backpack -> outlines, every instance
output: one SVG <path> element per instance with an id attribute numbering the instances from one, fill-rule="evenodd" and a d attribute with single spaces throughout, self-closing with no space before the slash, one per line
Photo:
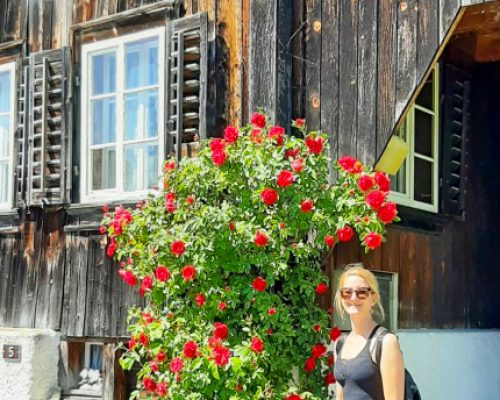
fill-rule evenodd
<path id="1" fill-rule="evenodd" d="M 404 388 L 404 400 L 421 400 L 421 396 L 418 388 L 413 378 L 407 369 L 405 369 Z M 386 334 L 391 332 L 384 327 L 379 333 L 377 329 L 377 333 L 375 339 L 375 362 L 379 367 L 381 356 L 383 339 Z M 336 355 L 338 357 L 343 346 L 345 340 L 345 336 L 341 336 L 337 341 L 335 345 Z M 371 342 L 373 340 L 373 336 L 368 339 Z M 370 349 L 372 349 L 372 344 L 370 343 Z"/>

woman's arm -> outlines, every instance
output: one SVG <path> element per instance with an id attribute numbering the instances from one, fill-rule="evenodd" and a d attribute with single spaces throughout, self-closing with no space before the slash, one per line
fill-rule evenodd
<path id="1" fill-rule="evenodd" d="M 335 395 L 336 395 L 335 399 L 338 400 L 343 400 L 343 396 L 342 387 L 338 382 L 336 382 L 336 386 Z"/>
<path id="2" fill-rule="evenodd" d="M 384 396 L 385 400 L 403 400 L 404 392 L 404 364 L 398 340 L 394 334 L 386 334 L 383 340 L 382 352 L 381 356 L 380 365 Z"/>

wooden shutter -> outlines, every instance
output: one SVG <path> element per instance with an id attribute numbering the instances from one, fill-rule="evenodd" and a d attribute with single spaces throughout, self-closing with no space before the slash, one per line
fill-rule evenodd
<path id="1" fill-rule="evenodd" d="M 464 210 L 465 146 L 466 134 L 470 113 L 470 78 L 466 73 L 449 64 L 443 64 L 443 88 L 441 128 L 442 138 L 442 190 L 441 197 L 442 213 L 460 216 Z"/>
<path id="2" fill-rule="evenodd" d="M 168 103 L 167 110 L 167 137 L 166 144 L 167 148 L 166 155 L 173 154 L 180 160 L 182 144 L 196 141 L 206 138 L 206 115 L 207 47 L 207 13 L 201 13 L 169 22 L 168 37 L 169 49 L 168 53 L 167 94 Z"/>
<path id="3" fill-rule="evenodd" d="M 68 94 L 71 80 L 70 67 L 70 48 L 65 48 L 40 52 L 30 56 L 29 73 L 29 120 L 28 127 L 29 137 L 27 187 L 26 200 L 27 206 L 39 206 L 66 203 L 69 198 L 68 194 L 70 186 L 68 169 L 69 163 L 69 126 L 71 110 L 71 98 Z"/>
<path id="4" fill-rule="evenodd" d="M 25 204 L 27 165 L 28 133 L 28 122 L 29 118 L 28 107 L 29 77 L 29 57 L 20 59 L 18 94 L 17 92 L 17 125 L 15 137 L 15 197 L 14 201 L 16 207 L 23 207 Z"/>

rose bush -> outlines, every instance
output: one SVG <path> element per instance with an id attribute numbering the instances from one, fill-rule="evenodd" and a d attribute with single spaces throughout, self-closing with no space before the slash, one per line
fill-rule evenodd
<path id="1" fill-rule="evenodd" d="M 226 127 L 223 139 L 213 139 L 203 145 L 196 158 L 183 159 L 179 165 L 170 160 L 165 163 L 162 194 L 152 195 L 133 211 L 119 207 L 105 214 L 101 231 L 108 234 L 107 254 L 119 261 L 119 273 L 127 285 L 137 286 L 140 294 L 146 297 L 146 308 L 132 308 L 129 312 L 130 342 L 120 361 L 125 370 L 139 362 L 138 387 L 132 398 L 207 399 L 326 399 L 327 386 L 334 383 L 334 377 L 327 369 L 334 361 L 324 345 L 339 336 L 338 328 L 330 328 L 332 316 L 317 305 L 315 296 L 324 296 L 328 291 L 328 282 L 321 270 L 322 260 L 335 243 L 349 241 L 356 232 L 367 250 L 381 245 L 386 225 L 397 217 L 395 205 L 385 200 L 389 186 L 386 175 L 373 172 L 351 157 L 344 157 L 335 164 L 339 177 L 333 186 L 329 186 L 329 161 L 326 156 L 327 137 L 317 132 L 306 133 L 304 120 L 296 120 L 292 125 L 303 134 L 303 138 L 288 136 L 282 127 L 268 125 L 263 114 L 253 113 L 250 124 L 240 129 Z"/>

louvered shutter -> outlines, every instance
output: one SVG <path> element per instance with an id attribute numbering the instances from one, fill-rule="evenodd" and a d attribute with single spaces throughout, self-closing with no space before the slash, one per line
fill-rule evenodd
<path id="1" fill-rule="evenodd" d="M 29 75 L 29 58 L 22 58 L 20 61 L 20 68 L 19 81 L 17 97 L 17 126 L 15 138 L 15 207 L 22 207 L 25 205 L 27 162 L 28 136 L 28 122 L 29 118 L 28 109 Z"/>
<path id="2" fill-rule="evenodd" d="M 197 141 L 206 137 L 206 115 L 207 49 L 207 13 L 202 13 L 169 22 L 168 37 L 169 46 L 167 92 L 168 105 L 167 110 L 167 155 L 174 154 L 180 160 L 182 144 Z"/>
<path id="3" fill-rule="evenodd" d="M 470 78 L 466 73 L 451 65 L 445 64 L 443 68 L 443 77 L 442 124 L 441 132 L 442 136 L 442 183 L 441 204 L 443 213 L 453 215 L 461 215 L 464 209 L 465 148 L 466 134 L 470 112 Z"/>
<path id="4" fill-rule="evenodd" d="M 69 125 L 71 110 L 71 97 L 68 93 L 70 82 L 70 48 L 65 48 L 40 52 L 30 56 L 29 75 L 29 119 L 28 130 L 29 134 L 27 187 L 26 202 L 28 206 L 40 206 L 66 203 L 69 198 L 68 194 L 70 186 L 68 169 L 69 144 Z"/>

